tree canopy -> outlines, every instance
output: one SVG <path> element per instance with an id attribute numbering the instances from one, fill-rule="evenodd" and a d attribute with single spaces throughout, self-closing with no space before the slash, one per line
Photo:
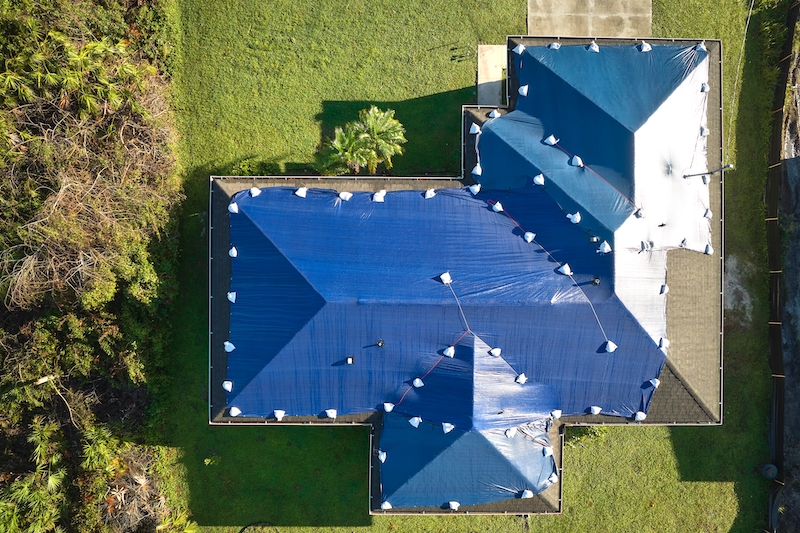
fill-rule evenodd
<path id="1" fill-rule="evenodd" d="M 370 174 L 376 174 L 379 165 L 384 164 L 388 170 L 392 168 L 392 156 L 403 154 L 402 144 L 407 142 L 403 125 L 394 116 L 395 110 L 380 110 L 375 106 L 359 111 L 359 120 L 347 123 L 344 127 L 336 127 L 333 138 L 327 140 L 324 162 L 324 169 L 327 173 L 336 174 L 352 171 L 357 173 L 366 166 Z"/>

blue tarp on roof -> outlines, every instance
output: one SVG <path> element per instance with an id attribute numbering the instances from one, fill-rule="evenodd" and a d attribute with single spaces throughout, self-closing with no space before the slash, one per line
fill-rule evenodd
<path id="1" fill-rule="evenodd" d="M 391 413 L 384 416 L 381 438 L 381 450 L 386 452 L 385 462 L 381 465 L 382 497 L 396 507 L 415 507 L 421 502 L 441 506 L 453 500 L 463 505 L 473 505 L 520 497 L 525 489 L 537 494 L 552 484 L 556 468 L 552 455 L 545 455 L 544 450 L 548 443 L 545 423 L 539 427 L 530 426 L 508 438 L 502 430 L 464 431 L 457 428 L 445 434 L 440 424 L 422 422 L 416 429 L 402 415 Z"/>
<path id="2" fill-rule="evenodd" d="M 591 215 L 612 232 L 636 209 L 634 202 L 634 134 L 697 66 L 707 57 L 707 52 L 694 46 L 653 45 L 650 52 L 641 52 L 639 46 L 629 46 L 601 47 L 599 53 L 589 52 L 585 46 L 563 46 L 558 49 L 543 47 L 528 47 L 521 55 L 513 54 L 519 85 L 527 87 L 527 95 L 517 98 L 515 111 L 484 124 L 478 143 L 482 173 L 473 177 L 487 188 L 502 189 L 520 187 L 540 172 L 546 177 L 551 196 L 566 209 Z M 586 166 L 582 168 L 570 165 L 572 155 L 578 155 Z M 550 134 L 560 141 L 556 147 L 543 142 Z M 670 142 L 666 131 L 663 142 Z"/>
<path id="3" fill-rule="evenodd" d="M 231 216 L 231 243 L 239 253 L 232 261 L 231 290 L 237 292 L 237 302 L 231 305 L 230 341 L 237 347 L 229 356 L 228 379 L 235 383 L 227 404 L 238 407 L 244 415 L 269 416 L 275 408 L 290 415 L 317 415 L 333 407 L 339 414 L 372 412 L 388 401 L 397 402 L 415 377 L 421 377 L 441 359 L 443 350 L 463 336 L 467 328 L 489 345 L 502 348 L 503 357 L 516 373 L 525 373 L 531 380 L 525 385 L 540 398 L 538 413 L 559 407 L 566 414 L 580 414 L 597 404 L 610 414 L 629 416 L 648 407 L 649 391 L 641 386 L 660 373 L 665 357 L 613 294 L 612 257 L 598 254 L 585 229 L 572 224 L 543 190 L 531 186 L 511 192 L 471 194 L 464 189 L 443 190 L 427 201 L 419 192 L 388 192 L 385 203 L 372 202 L 368 193 L 356 193 L 349 202 L 337 202 L 334 191 L 310 190 L 306 199 L 293 195 L 293 188 L 272 188 L 253 198 L 246 191 L 235 196 L 240 212 Z M 411 393 L 411 399 L 428 394 L 471 398 L 472 366 L 455 358 L 446 362 L 454 377 Z M 471 428 L 473 419 L 468 406 L 458 415 L 458 402 L 430 401 L 418 408 L 426 417 Z M 464 314 L 450 290 L 437 277 L 447 270 L 454 276 L 453 288 Z M 613 355 L 602 352 L 606 336 L 620 347 Z M 536 230 L 536 242 L 526 243 L 519 228 Z M 566 261 L 574 272 L 572 279 L 555 271 Z M 502 199 L 503 213 L 494 212 L 489 204 Z M 348 355 L 356 358 L 353 366 L 344 363 Z M 602 280 L 597 287 L 589 283 L 593 276 Z M 435 371 L 428 379 L 440 379 Z"/>

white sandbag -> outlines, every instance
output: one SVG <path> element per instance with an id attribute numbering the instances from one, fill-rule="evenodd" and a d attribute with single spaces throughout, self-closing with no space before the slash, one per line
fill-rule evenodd
<path id="1" fill-rule="evenodd" d="M 228 299 L 230 303 L 236 303 L 237 297 L 237 293 L 234 291 L 229 291 L 231 292 L 227 292 L 227 299 Z"/>
<path id="2" fill-rule="evenodd" d="M 583 168 L 585 166 L 583 161 L 581 157 L 577 155 L 573 155 L 573 156 L 570 161 L 570 165 L 574 166 Z"/>
<path id="3" fill-rule="evenodd" d="M 300 187 L 294 191 L 294 195 L 295 195 L 301 198 L 306 198 L 308 190 L 308 188 L 306 187 Z"/>
<path id="4" fill-rule="evenodd" d="M 554 146 L 559 143 L 559 139 L 555 138 L 554 135 L 549 135 L 548 137 L 544 139 L 544 143 L 551 146 Z"/>
<path id="5" fill-rule="evenodd" d="M 222 382 L 222 388 L 228 392 L 232 392 L 233 386 L 233 382 L 229 380 L 226 380 Z"/>
<path id="6" fill-rule="evenodd" d="M 710 244 L 707 244 L 705 248 L 704 253 L 707 255 L 712 255 L 714 254 L 714 250 Z"/>
<path id="7" fill-rule="evenodd" d="M 558 409 L 554 409 L 556 410 L 551 411 L 550 416 L 554 419 L 559 419 L 562 415 L 562 410 Z"/>
<path id="8" fill-rule="evenodd" d="M 495 347 L 490 349 L 489 354 L 495 357 L 499 357 L 500 356 L 502 351 L 501 348 L 497 347 Z"/>
<path id="9" fill-rule="evenodd" d="M 276 420 L 280 422 L 284 418 L 285 414 L 286 414 L 284 410 L 277 409 L 273 411 L 273 415 L 276 419 Z"/>
<path id="10" fill-rule="evenodd" d="M 593 39 L 587 49 L 591 52 L 595 53 L 599 53 L 599 46 L 596 42 Z"/>
<path id="11" fill-rule="evenodd" d="M 600 254 L 605 254 L 609 253 L 613 250 L 612 249 L 608 242 L 604 240 L 599 246 L 596 252 Z"/>
<path id="12" fill-rule="evenodd" d="M 666 338 L 661 337 L 659 341 L 659 348 L 668 348 L 670 344 L 670 341 Z"/>
<path id="13" fill-rule="evenodd" d="M 236 349 L 235 345 L 229 341 L 225 340 L 223 344 L 224 348 L 227 353 L 230 353 Z"/>
<path id="14" fill-rule="evenodd" d="M 442 283 L 446 285 L 448 285 L 452 283 L 452 278 L 449 272 L 449 271 L 443 273 L 439 276 Z"/>
<path id="15" fill-rule="evenodd" d="M 520 43 L 515 47 L 513 49 L 513 53 L 514 51 L 517 55 L 521 55 L 525 50 L 527 48 L 522 44 Z"/>
<path id="16" fill-rule="evenodd" d="M 660 294 L 664 295 L 668 293 L 669 291 L 669 286 L 665 284 L 663 284 L 660 289 Z"/>
<path id="17" fill-rule="evenodd" d="M 527 85 L 520 86 L 518 90 L 518 93 L 522 96 L 524 97 L 528 95 L 529 87 L 529 85 L 525 84 Z"/>
<path id="18" fill-rule="evenodd" d="M 489 113 L 489 117 L 493 118 L 497 118 L 501 116 L 501 114 L 499 110 L 498 109 L 494 109 Z"/>
<path id="19" fill-rule="evenodd" d="M 548 446 L 547 446 L 543 448 L 543 455 L 546 457 L 553 456 L 554 451 L 552 447 Z"/>
<path id="20" fill-rule="evenodd" d="M 654 378 L 650 380 L 649 379 L 649 383 L 655 388 L 658 388 L 661 382 L 660 381 L 658 378 Z"/>
<path id="21" fill-rule="evenodd" d="M 643 40 L 641 44 L 639 47 L 640 52 L 649 52 L 652 50 L 652 46 L 648 43 L 644 41 Z"/>
<path id="22" fill-rule="evenodd" d="M 527 489 L 523 490 L 520 496 L 521 499 L 528 499 L 533 498 L 534 494 L 530 489 Z"/>
<path id="23" fill-rule="evenodd" d="M 577 211 L 573 214 L 569 214 L 569 213 L 565 216 L 574 224 L 579 224 L 582 219 L 581 212 Z"/>
<path id="24" fill-rule="evenodd" d="M 229 251 L 228 254 L 231 258 L 235 258 L 238 257 L 238 251 L 236 247 L 234 246 L 232 246 Z"/>
<path id="25" fill-rule="evenodd" d="M 385 463 L 387 456 L 387 452 L 383 451 L 384 450 L 379 450 L 378 455 L 378 459 L 379 459 L 381 463 Z"/>
<path id="26" fill-rule="evenodd" d="M 696 51 L 707 51 L 704 41 L 702 41 L 696 45 L 695 48 Z"/>
<path id="27" fill-rule="evenodd" d="M 425 191 L 424 196 L 425 199 L 429 199 L 433 198 L 436 194 L 435 190 L 432 188 Z"/>
<path id="28" fill-rule="evenodd" d="M 342 200 L 343 201 L 349 201 L 353 196 L 354 195 L 350 192 L 343 191 L 338 194 L 338 198 Z"/>
<path id="29" fill-rule="evenodd" d="M 412 384 L 414 388 L 420 388 L 424 387 L 424 383 L 421 379 L 417 377 L 412 381 Z"/>
<path id="30" fill-rule="evenodd" d="M 548 45 L 549 50 L 550 49 L 553 50 L 557 50 L 561 48 L 561 43 L 558 42 L 554 42 Z"/>
<path id="31" fill-rule="evenodd" d="M 387 501 L 385 501 L 381 503 L 381 509 L 384 510 L 388 510 L 392 509 L 392 505 Z"/>
<path id="32" fill-rule="evenodd" d="M 524 240 L 528 243 L 532 243 L 535 240 L 536 234 L 532 232 L 525 232 L 524 236 Z"/>
<path id="33" fill-rule="evenodd" d="M 335 409 L 326 409 L 325 412 L 326 416 L 331 419 L 335 419 L 337 416 L 337 410 Z"/>
<path id="34" fill-rule="evenodd" d="M 478 124 L 473 122 L 471 126 L 470 127 L 469 133 L 472 134 L 477 134 L 481 132 L 481 128 Z"/>
<path id="35" fill-rule="evenodd" d="M 381 190 L 373 194 L 372 199 L 373 202 L 382 203 L 385 201 L 385 197 L 387 192 L 386 190 Z"/>
<path id="36" fill-rule="evenodd" d="M 600 406 L 591 406 L 590 409 L 591 414 L 595 415 L 599 415 L 601 413 L 602 409 Z"/>
<path id="37" fill-rule="evenodd" d="M 616 351 L 618 347 L 618 345 L 613 342 L 614 341 L 609 340 L 605 342 L 604 350 L 608 353 L 612 353 Z"/>
<path id="38" fill-rule="evenodd" d="M 229 412 L 230 416 L 235 417 L 236 417 L 242 414 L 242 411 L 237 407 L 234 406 L 230 407 Z"/>
<path id="39" fill-rule="evenodd" d="M 454 346 L 449 346 L 443 350 L 443 355 L 447 357 L 453 358 L 455 353 Z"/>
<path id="40" fill-rule="evenodd" d="M 634 416 L 635 421 L 636 421 L 640 422 L 645 420 L 646 418 L 646 413 L 645 413 L 641 411 L 637 411 Z"/>
<path id="41" fill-rule="evenodd" d="M 461 504 L 457 501 L 452 501 L 448 502 L 449 509 L 456 511 L 459 509 L 460 505 Z"/>
<path id="42" fill-rule="evenodd" d="M 542 186 L 545 184 L 545 180 L 544 176 L 541 173 L 533 177 L 533 182 L 535 185 Z"/>
<path id="43" fill-rule="evenodd" d="M 504 209 L 501 203 L 501 202 L 498 201 L 493 204 L 492 208 L 494 212 L 502 212 Z"/>
<path id="44" fill-rule="evenodd" d="M 474 195 L 476 195 L 480 192 L 481 188 L 481 184 L 479 182 L 468 187 L 470 192 Z"/>
<path id="45" fill-rule="evenodd" d="M 395 404 L 394 404 L 390 402 L 384 402 L 383 405 L 384 411 L 388 413 L 393 411 Z"/>
<path id="46" fill-rule="evenodd" d="M 251 197 L 256 197 L 260 195 L 262 191 L 261 190 L 260 188 L 253 186 L 249 191 Z"/>
<path id="47" fill-rule="evenodd" d="M 710 87 L 708 83 L 702 83 L 701 88 L 701 92 L 706 93 L 710 91 Z"/>
<path id="48" fill-rule="evenodd" d="M 519 384 L 525 384 L 528 380 L 527 375 L 526 377 L 525 373 L 521 373 L 515 378 L 515 382 Z"/>
<path id="49" fill-rule="evenodd" d="M 505 430 L 505 436 L 510 439 L 513 439 L 514 437 L 517 433 L 517 429 L 514 427 L 510 428 Z"/>
<path id="50" fill-rule="evenodd" d="M 703 216 L 708 219 L 710 220 L 713 218 L 713 214 L 711 210 L 710 209 L 706 209 Z"/>
<path id="51" fill-rule="evenodd" d="M 444 422 L 443 424 L 442 422 L 442 427 L 443 433 L 447 434 L 447 433 L 451 432 L 454 429 L 454 425 L 450 423 Z"/>
<path id="52" fill-rule="evenodd" d="M 548 482 L 550 482 L 552 484 L 557 483 L 559 479 L 558 475 L 555 472 L 548 477 Z"/>
<path id="53" fill-rule="evenodd" d="M 422 417 L 416 416 L 409 419 L 408 423 L 414 427 L 414 428 L 418 428 L 422 421 Z"/>
<path id="54" fill-rule="evenodd" d="M 228 207 L 229 214 L 230 213 L 235 214 L 239 212 L 239 208 L 237 203 L 235 202 L 231 202 Z"/>
<path id="55" fill-rule="evenodd" d="M 472 170 L 472 174 L 475 175 L 479 176 L 482 175 L 482 168 L 480 164 L 479 163 L 475 165 Z"/>
<path id="56" fill-rule="evenodd" d="M 558 268 L 557 271 L 558 272 L 562 274 L 567 276 L 571 276 L 573 273 L 568 263 L 565 263 L 565 264 Z"/>

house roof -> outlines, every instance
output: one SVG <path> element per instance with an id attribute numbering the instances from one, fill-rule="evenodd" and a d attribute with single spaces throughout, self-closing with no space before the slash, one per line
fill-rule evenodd
<path id="1" fill-rule="evenodd" d="M 689 423 L 718 421 L 719 361 L 719 297 L 720 224 L 697 209 L 718 210 L 722 189 L 682 177 L 715 165 L 704 129 L 716 126 L 705 118 L 706 103 L 686 87 L 709 82 L 708 53 L 694 44 L 654 46 L 645 67 L 612 68 L 615 62 L 637 61 L 646 54 L 629 43 L 605 55 L 587 51 L 585 43 L 560 46 L 566 60 L 552 60 L 552 49 L 533 39 L 510 39 L 511 61 L 515 68 L 509 82 L 517 109 L 491 121 L 485 108 L 465 109 L 465 165 L 481 167 L 472 177 L 483 186 L 480 190 L 451 183 L 424 194 L 434 182 L 378 183 L 326 180 L 321 188 L 267 187 L 267 180 L 212 182 L 212 337 L 212 420 L 270 420 L 344 422 L 381 422 L 379 476 L 373 508 L 400 510 L 440 509 L 455 500 L 466 509 L 496 511 L 497 501 L 517 508 L 522 495 L 536 494 L 525 513 L 559 509 L 547 487 L 558 485 L 558 453 L 553 454 L 553 415 L 571 423 L 626 423 L 646 415 L 646 422 Z M 698 119 L 693 143 L 683 142 L 689 127 L 674 127 L 675 144 L 662 129 L 679 106 L 674 93 L 681 92 Z M 645 85 L 646 98 L 630 87 L 639 75 L 670 78 Z M 620 94 L 596 96 L 622 81 L 627 86 Z M 571 164 L 575 146 L 580 147 L 584 165 Z M 676 320 L 675 302 L 693 309 Z M 559 140 L 553 145 L 541 142 L 552 132 Z M 671 194 L 677 201 L 669 208 L 660 207 Z M 559 124 L 556 109 L 570 109 Z M 484 463 L 467 460 L 477 456 L 494 458 Z M 676 148 L 648 148 L 657 141 Z M 373 192 L 389 189 L 377 202 Z M 481 133 L 469 136 L 474 122 Z M 574 122 L 594 117 L 580 128 Z"/>

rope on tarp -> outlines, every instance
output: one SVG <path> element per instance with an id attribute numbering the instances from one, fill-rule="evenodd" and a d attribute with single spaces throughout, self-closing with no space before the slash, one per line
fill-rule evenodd
<path id="1" fill-rule="evenodd" d="M 444 284 L 449 288 L 455 299 L 462 319 L 466 329 L 458 338 L 455 342 L 454 342 L 449 346 L 455 346 L 466 336 L 470 334 L 474 335 L 470 328 L 460 302 L 450 282 Z M 431 367 L 420 379 L 423 380 L 437 367 L 446 356 L 442 354 L 439 358 Z M 397 402 L 395 406 L 400 405 L 409 392 L 414 388 L 411 384 Z"/>
<path id="2" fill-rule="evenodd" d="M 599 173 L 584 163 L 581 166 L 594 174 L 611 187 L 617 192 L 635 208 L 639 209 L 635 202 L 627 196 Z M 550 145 L 559 149 L 571 158 L 575 157 L 575 154 L 571 153 L 563 147 L 561 146 L 560 141 L 555 142 L 557 143 Z"/>
<path id="3" fill-rule="evenodd" d="M 590 307 L 606 343 L 611 339 L 608 338 L 594 307 L 588 296 L 580 285 L 576 281 L 572 273 L 565 273 L 580 291 L 586 300 Z M 501 213 L 505 214 L 518 229 L 524 234 L 528 233 L 504 208 Z M 560 264 L 552 254 L 540 243 L 534 237 L 533 242 L 535 242 L 555 263 Z M 490 205 L 494 205 L 497 201 L 489 200 L 486 202 Z"/>

